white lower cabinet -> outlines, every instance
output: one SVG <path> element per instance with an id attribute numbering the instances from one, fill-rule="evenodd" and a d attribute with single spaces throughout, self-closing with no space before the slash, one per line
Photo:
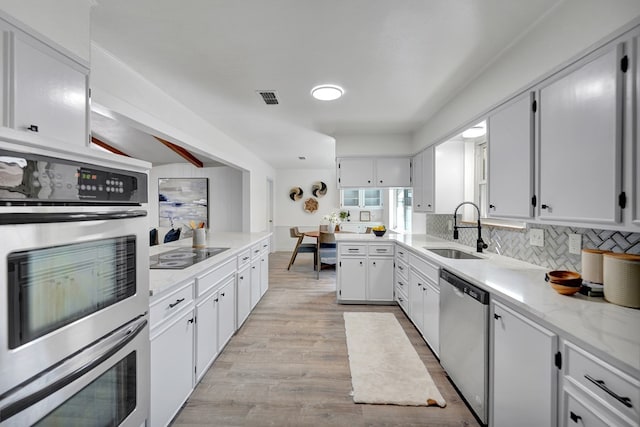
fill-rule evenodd
<path id="1" fill-rule="evenodd" d="M 262 252 L 260 258 L 260 293 L 262 297 L 266 293 L 268 289 L 269 277 L 269 257 L 268 252 Z"/>
<path id="2" fill-rule="evenodd" d="M 354 301 L 364 301 L 366 298 L 366 257 L 355 257 L 353 258 L 341 257 L 338 263 L 338 300 L 345 302 Z"/>
<path id="3" fill-rule="evenodd" d="M 409 280 L 409 316 L 412 321 L 420 333 L 423 334 L 424 310 L 423 287 L 426 286 L 426 279 L 416 270 L 410 267 Z"/>
<path id="4" fill-rule="evenodd" d="M 554 364 L 554 357 L 557 350 L 558 336 L 498 302 L 492 301 L 493 316 L 490 320 L 493 333 L 493 344 L 492 387 L 491 424 L 495 427 L 529 426 L 534 427 L 555 426 L 557 417 L 557 369 Z"/>
<path id="5" fill-rule="evenodd" d="M 196 304 L 196 336 L 195 383 L 199 382 L 206 371 L 218 354 L 218 334 L 219 292 L 212 292 Z"/>
<path id="6" fill-rule="evenodd" d="M 150 421 L 153 426 L 167 426 L 177 413 L 192 391 L 194 382 L 194 327 L 195 321 L 193 299 L 193 281 L 157 301 L 153 301 L 150 307 L 151 326 L 150 337 L 151 346 L 150 413 Z"/>
<path id="7" fill-rule="evenodd" d="M 245 265 L 237 274 L 237 293 L 236 297 L 237 303 L 237 324 L 238 328 L 242 325 L 248 316 L 251 310 L 251 270 L 249 265 Z"/>
<path id="8" fill-rule="evenodd" d="M 260 276 L 261 270 L 259 257 L 251 261 L 250 270 L 250 283 L 251 293 L 250 291 L 251 309 L 253 310 L 257 304 L 260 299 L 261 295 L 261 287 Z"/>
<path id="9" fill-rule="evenodd" d="M 235 276 L 230 276 L 225 281 L 218 291 L 219 304 L 218 331 L 218 351 L 221 351 L 233 335 L 236 329 L 236 313 L 235 311 L 236 305 Z"/>
<path id="10" fill-rule="evenodd" d="M 562 351 L 563 360 L 562 367 L 561 390 L 562 396 L 560 414 L 560 425 L 564 427 L 575 426 L 611 426 L 638 427 L 640 423 L 640 381 L 567 340 L 563 340 Z"/>
<path id="11" fill-rule="evenodd" d="M 393 303 L 394 299 L 394 243 L 360 243 L 338 242 L 337 285 L 337 300 L 342 303 Z"/>
<path id="12" fill-rule="evenodd" d="M 368 278 L 367 289 L 368 293 L 367 298 L 368 301 L 390 301 L 394 300 L 393 293 L 394 265 L 394 258 L 386 258 L 378 257 L 368 259 Z"/>
<path id="13" fill-rule="evenodd" d="M 440 296 L 439 285 L 428 280 L 423 287 L 423 336 L 437 357 L 439 355 L 439 306 Z"/>

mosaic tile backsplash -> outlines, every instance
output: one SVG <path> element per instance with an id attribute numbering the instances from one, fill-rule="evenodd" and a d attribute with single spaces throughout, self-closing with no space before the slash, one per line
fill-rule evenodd
<path id="1" fill-rule="evenodd" d="M 488 226 L 482 226 L 482 238 L 489 246 L 487 251 L 503 255 L 552 269 L 568 270 L 581 272 L 581 254 L 569 254 L 569 234 L 582 234 L 582 248 L 594 248 L 634 254 L 640 254 L 640 233 L 558 226 L 535 224 L 530 224 L 527 229 L 519 230 L 512 230 Z M 448 221 L 452 219 L 451 215 L 427 214 L 427 234 L 453 241 L 453 233 L 448 228 Z M 476 249 L 477 229 L 460 229 L 458 242 Z M 530 246 L 529 241 L 529 231 L 532 228 L 544 229 L 544 247 Z"/>

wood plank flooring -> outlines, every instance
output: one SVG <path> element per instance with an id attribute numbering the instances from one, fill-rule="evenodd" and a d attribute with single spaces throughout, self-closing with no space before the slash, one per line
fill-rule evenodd
<path id="1" fill-rule="evenodd" d="M 319 280 L 315 279 L 312 257 L 301 253 L 290 271 L 285 270 L 291 253 L 277 252 L 270 256 L 270 288 L 242 327 L 230 341 L 195 390 L 172 424 L 176 427 L 201 426 L 472 426 L 479 425 L 447 378 L 438 361 L 400 308 L 396 306 L 337 305 L 335 301 L 335 270 L 323 269 Z M 343 311 L 370 311 L 394 313 L 426 366 L 447 403 L 446 408 L 355 404 L 350 396 L 351 384 L 343 317 Z"/>

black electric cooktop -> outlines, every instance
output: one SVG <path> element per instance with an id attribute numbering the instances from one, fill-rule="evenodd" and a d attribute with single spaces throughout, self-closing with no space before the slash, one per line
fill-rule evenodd
<path id="1" fill-rule="evenodd" d="M 229 249 L 229 248 L 208 247 L 204 248 L 188 248 L 179 248 L 156 255 L 150 257 L 150 269 L 183 269 L 205 260 L 210 257 L 214 256 Z"/>

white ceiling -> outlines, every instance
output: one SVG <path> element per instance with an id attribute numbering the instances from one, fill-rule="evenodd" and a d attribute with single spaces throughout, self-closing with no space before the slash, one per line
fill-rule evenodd
<path id="1" fill-rule="evenodd" d="M 333 136 L 337 134 L 412 133 L 461 90 L 504 51 L 527 32 L 537 20 L 562 0 L 187 0 L 98 0 L 92 10 L 92 39 L 219 129 L 247 147 L 276 168 L 333 167 L 335 158 Z M 315 101 L 310 95 L 310 88 L 321 83 L 335 83 L 345 88 L 345 95 L 339 100 L 328 102 Z M 266 106 L 255 90 L 276 90 L 280 102 L 277 106 Z M 108 129 L 94 121 L 93 131 L 107 133 Z M 297 156 L 307 156 L 305 164 Z"/>

